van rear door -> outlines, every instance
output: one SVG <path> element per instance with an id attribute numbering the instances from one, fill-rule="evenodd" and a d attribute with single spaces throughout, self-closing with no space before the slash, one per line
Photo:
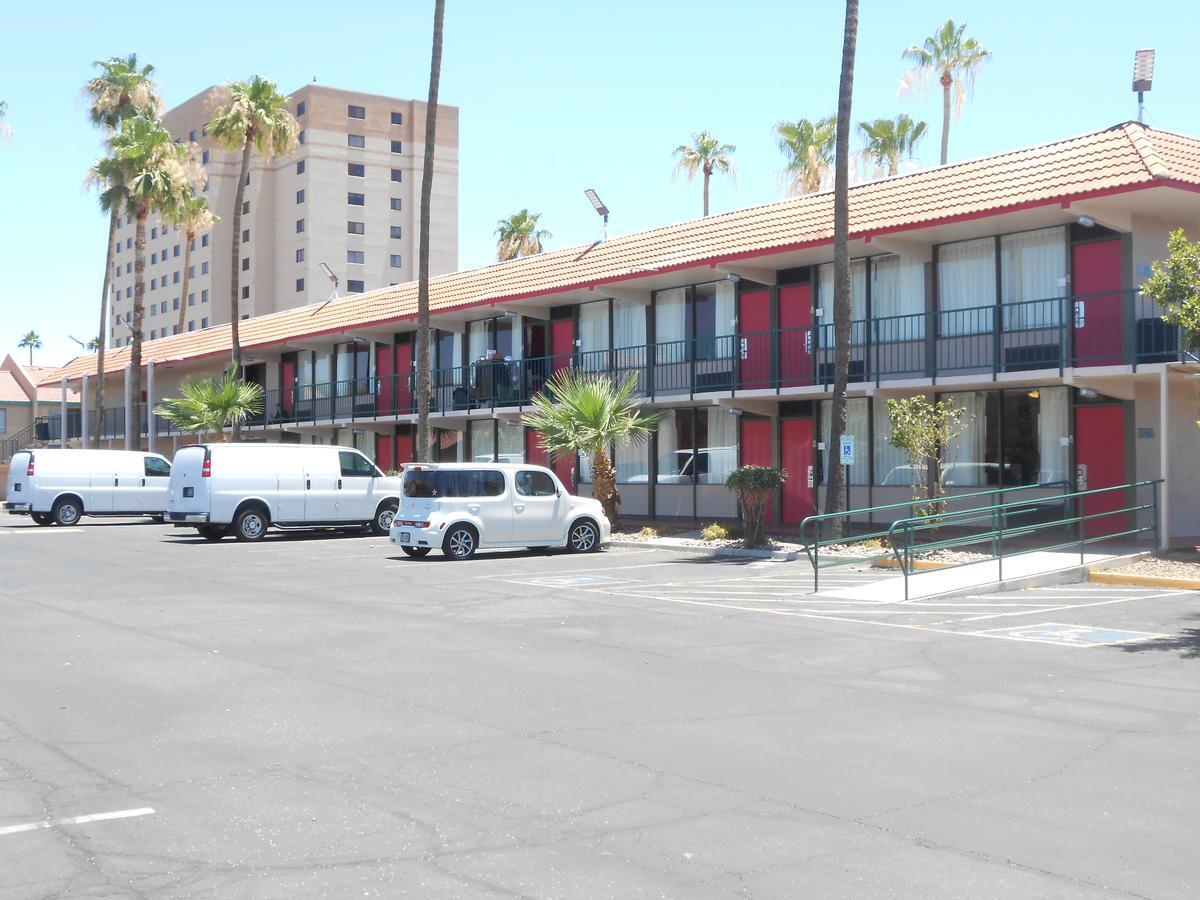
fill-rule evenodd
<path id="1" fill-rule="evenodd" d="M 194 445 L 181 448 L 175 455 L 169 479 L 167 506 L 168 519 L 177 522 L 189 521 L 188 517 L 207 516 L 211 511 L 210 494 L 211 478 L 204 475 L 205 464 L 209 459 L 209 448 L 204 445 Z"/>
<path id="2" fill-rule="evenodd" d="M 13 455 L 10 462 L 6 486 L 6 502 L 9 507 L 23 508 L 32 503 L 32 491 L 27 473 L 34 454 L 29 451 L 20 451 Z"/>

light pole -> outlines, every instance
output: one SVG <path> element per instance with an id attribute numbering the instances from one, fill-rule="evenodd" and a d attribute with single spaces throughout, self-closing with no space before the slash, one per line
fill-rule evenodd
<path id="1" fill-rule="evenodd" d="M 1144 93 L 1151 90 L 1152 84 L 1155 60 L 1155 49 L 1140 49 L 1135 52 L 1134 70 L 1132 86 L 1132 90 L 1138 94 L 1138 120 L 1139 124 L 1143 123 L 1144 111 Z"/>
<path id="2" fill-rule="evenodd" d="M 594 189 L 589 188 L 585 190 L 585 195 L 597 213 L 603 217 L 603 229 L 601 241 L 607 239 L 607 229 L 609 214 L 609 210 L 599 197 Z"/>

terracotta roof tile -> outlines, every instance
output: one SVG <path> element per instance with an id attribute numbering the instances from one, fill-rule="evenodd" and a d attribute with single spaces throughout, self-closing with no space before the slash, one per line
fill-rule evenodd
<path id="1" fill-rule="evenodd" d="M 850 193 L 850 235 L 859 237 L 1071 198 L 1106 191 L 1152 186 L 1160 181 L 1200 184 L 1200 140 L 1125 123 L 1106 130 L 1033 147 L 852 186 Z M 437 277 L 431 280 L 431 310 L 438 311 L 600 284 L 662 269 L 717 261 L 832 241 L 832 194 L 823 192 L 666 226 L 608 240 Z M 292 338 L 402 320 L 416 315 L 417 284 L 411 283 L 242 321 L 241 342 L 246 350 Z M 159 361 L 229 352 L 229 324 L 143 343 L 143 359 Z M 95 371 L 94 357 L 80 357 L 48 380 Z M 128 361 L 128 346 L 109 353 L 105 361 L 111 372 Z"/>
<path id="2" fill-rule="evenodd" d="M 29 399 L 21 385 L 11 373 L 5 370 L 0 370 L 0 404 L 9 403 L 27 403 Z"/>

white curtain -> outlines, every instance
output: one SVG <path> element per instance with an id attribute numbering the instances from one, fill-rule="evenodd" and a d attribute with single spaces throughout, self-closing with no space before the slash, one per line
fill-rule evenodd
<path id="1" fill-rule="evenodd" d="M 1005 328 L 1015 329 L 1057 326 L 1061 320 L 1062 304 L 1061 298 L 1066 292 L 1066 232 L 1063 226 L 1005 236 L 1001 237 L 1001 302 L 1020 305 L 1005 309 Z"/>
<path id="2" fill-rule="evenodd" d="M 847 422 L 845 433 L 855 437 L 855 463 L 849 468 L 850 485 L 864 485 L 868 484 L 870 467 L 869 458 L 868 408 L 869 402 L 867 398 L 853 398 L 847 400 Z M 840 459 L 840 447 L 832 447 L 829 440 L 832 408 L 832 400 L 822 400 L 820 411 L 820 440 L 825 446 L 823 457 L 825 483 L 828 484 L 829 465 Z"/>
<path id="3" fill-rule="evenodd" d="M 468 423 L 472 461 L 477 462 L 493 461 L 494 421 L 489 419 L 487 420 L 472 421 Z"/>
<path id="4" fill-rule="evenodd" d="M 908 470 L 909 460 L 907 452 L 892 445 L 889 441 L 892 430 L 886 399 L 876 398 L 873 402 L 873 431 L 874 437 L 873 454 L 875 483 L 879 485 L 896 486 L 908 485 L 912 483 L 912 476 Z"/>
<path id="5" fill-rule="evenodd" d="M 958 438 L 952 441 L 944 457 L 943 484 L 954 486 L 980 486 L 984 484 L 984 460 L 986 444 L 986 393 L 966 392 L 948 395 L 947 399 L 963 410 L 963 429 Z"/>
<path id="6" fill-rule="evenodd" d="M 613 311 L 613 347 L 617 349 L 632 348 L 642 348 L 646 343 L 646 303 L 632 300 L 615 299 Z"/>
<path id="7" fill-rule="evenodd" d="M 992 237 L 941 245 L 938 249 L 938 274 L 939 310 L 941 314 L 941 334 L 956 335 L 991 332 L 994 326 L 992 310 L 977 308 L 994 306 L 996 300 L 995 277 L 995 247 Z"/>
<path id="8" fill-rule="evenodd" d="M 679 481 L 678 475 L 679 461 L 677 453 L 678 447 L 678 434 L 676 426 L 675 413 L 667 411 L 657 428 L 658 470 L 658 482 L 663 483 L 675 483 Z"/>
<path id="9" fill-rule="evenodd" d="M 1053 484 L 1068 481 L 1068 454 L 1063 439 L 1068 436 L 1068 396 L 1066 387 L 1040 388 L 1038 424 L 1039 462 L 1038 482 L 1042 484 Z"/>
<path id="10" fill-rule="evenodd" d="M 525 450 L 524 429 L 519 422 L 508 420 L 497 420 L 497 426 L 499 461 L 507 463 L 525 463 Z"/>
<path id="11" fill-rule="evenodd" d="M 662 364 L 682 362 L 687 358 L 686 347 L 672 342 L 683 342 L 686 334 L 685 325 L 687 311 L 685 287 L 657 292 L 655 299 L 655 333 L 657 348 L 657 363 Z"/>
<path id="12" fill-rule="evenodd" d="M 716 282 L 715 311 L 715 326 L 714 335 L 721 336 L 733 334 L 735 330 L 736 308 L 736 285 L 730 281 Z M 721 348 L 728 348 L 729 341 L 718 343 Z"/>
<path id="13" fill-rule="evenodd" d="M 924 338 L 925 318 L 922 314 L 925 309 L 925 279 L 923 263 L 893 254 L 872 259 L 872 317 L 878 324 L 877 336 L 880 341 L 918 340 Z"/>
<path id="14" fill-rule="evenodd" d="M 579 309 L 579 330 L 580 348 L 583 354 L 582 364 L 585 369 L 594 370 L 607 370 L 609 364 L 607 353 L 597 352 L 609 350 L 609 307 L 608 300 L 583 303 Z"/>
<path id="15" fill-rule="evenodd" d="M 725 407 L 710 407 L 707 411 L 707 427 L 708 443 L 707 448 L 700 448 L 701 457 L 706 456 L 707 473 L 699 478 L 700 483 L 723 485 L 727 477 L 737 466 L 738 443 L 737 434 L 737 417 L 729 413 Z"/>
<path id="16" fill-rule="evenodd" d="M 637 446 L 627 442 L 617 444 L 615 451 L 615 461 L 618 483 L 643 483 L 647 482 L 649 453 L 647 441 Z"/>
<path id="17" fill-rule="evenodd" d="M 832 335 L 833 317 L 834 272 L 832 262 L 819 266 L 818 305 L 820 311 L 819 324 L 828 328 Z M 866 265 L 864 260 L 856 260 L 851 262 L 852 305 L 852 321 L 866 319 Z"/>
<path id="18" fill-rule="evenodd" d="M 475 362 L 486 357 L 489 348 L 488 320 L 469 322 L 468 329 L 468 350 L 469 362 Z"/>

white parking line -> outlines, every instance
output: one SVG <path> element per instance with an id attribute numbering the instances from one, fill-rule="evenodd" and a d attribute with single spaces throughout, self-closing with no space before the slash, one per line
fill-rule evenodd
<path id="1" fill-rule="evenodd" d="M 1046 608 L 1040 608 L 1025 612 L 1004 613 L 973 617 L 963 620 L 968 622 L 1007 617 L 1066 610 L 1070 611 L 1092 607 L 1116 604 L 1135 600 L 1154 599 L 1190 593 L 1189 591 L 1171 591 L 1163 593 L 1150 595 L 1137 595 L 1123 596 L 1113 599 L 1091 603 L 1072 604 Z"/>
<path id="2" fill-rule="evenodd" d="M 103 813 L 93 814 L 0 827 L 0 836 L 51 828 L 63 825 L 82 824 L 93 822 L 138 817 L 154 814 L 155 810 L 151 808 L 136 808 Z"/>
<path id="3" fill-rule="evenodd" d="M 39 527 L 35 528 L 0 529 L 0 535 L 37 535 L 60 534 L 80 534 L 84 533 L 84 529 L 80 529 L 68 527 L 50 528 Z"/>

